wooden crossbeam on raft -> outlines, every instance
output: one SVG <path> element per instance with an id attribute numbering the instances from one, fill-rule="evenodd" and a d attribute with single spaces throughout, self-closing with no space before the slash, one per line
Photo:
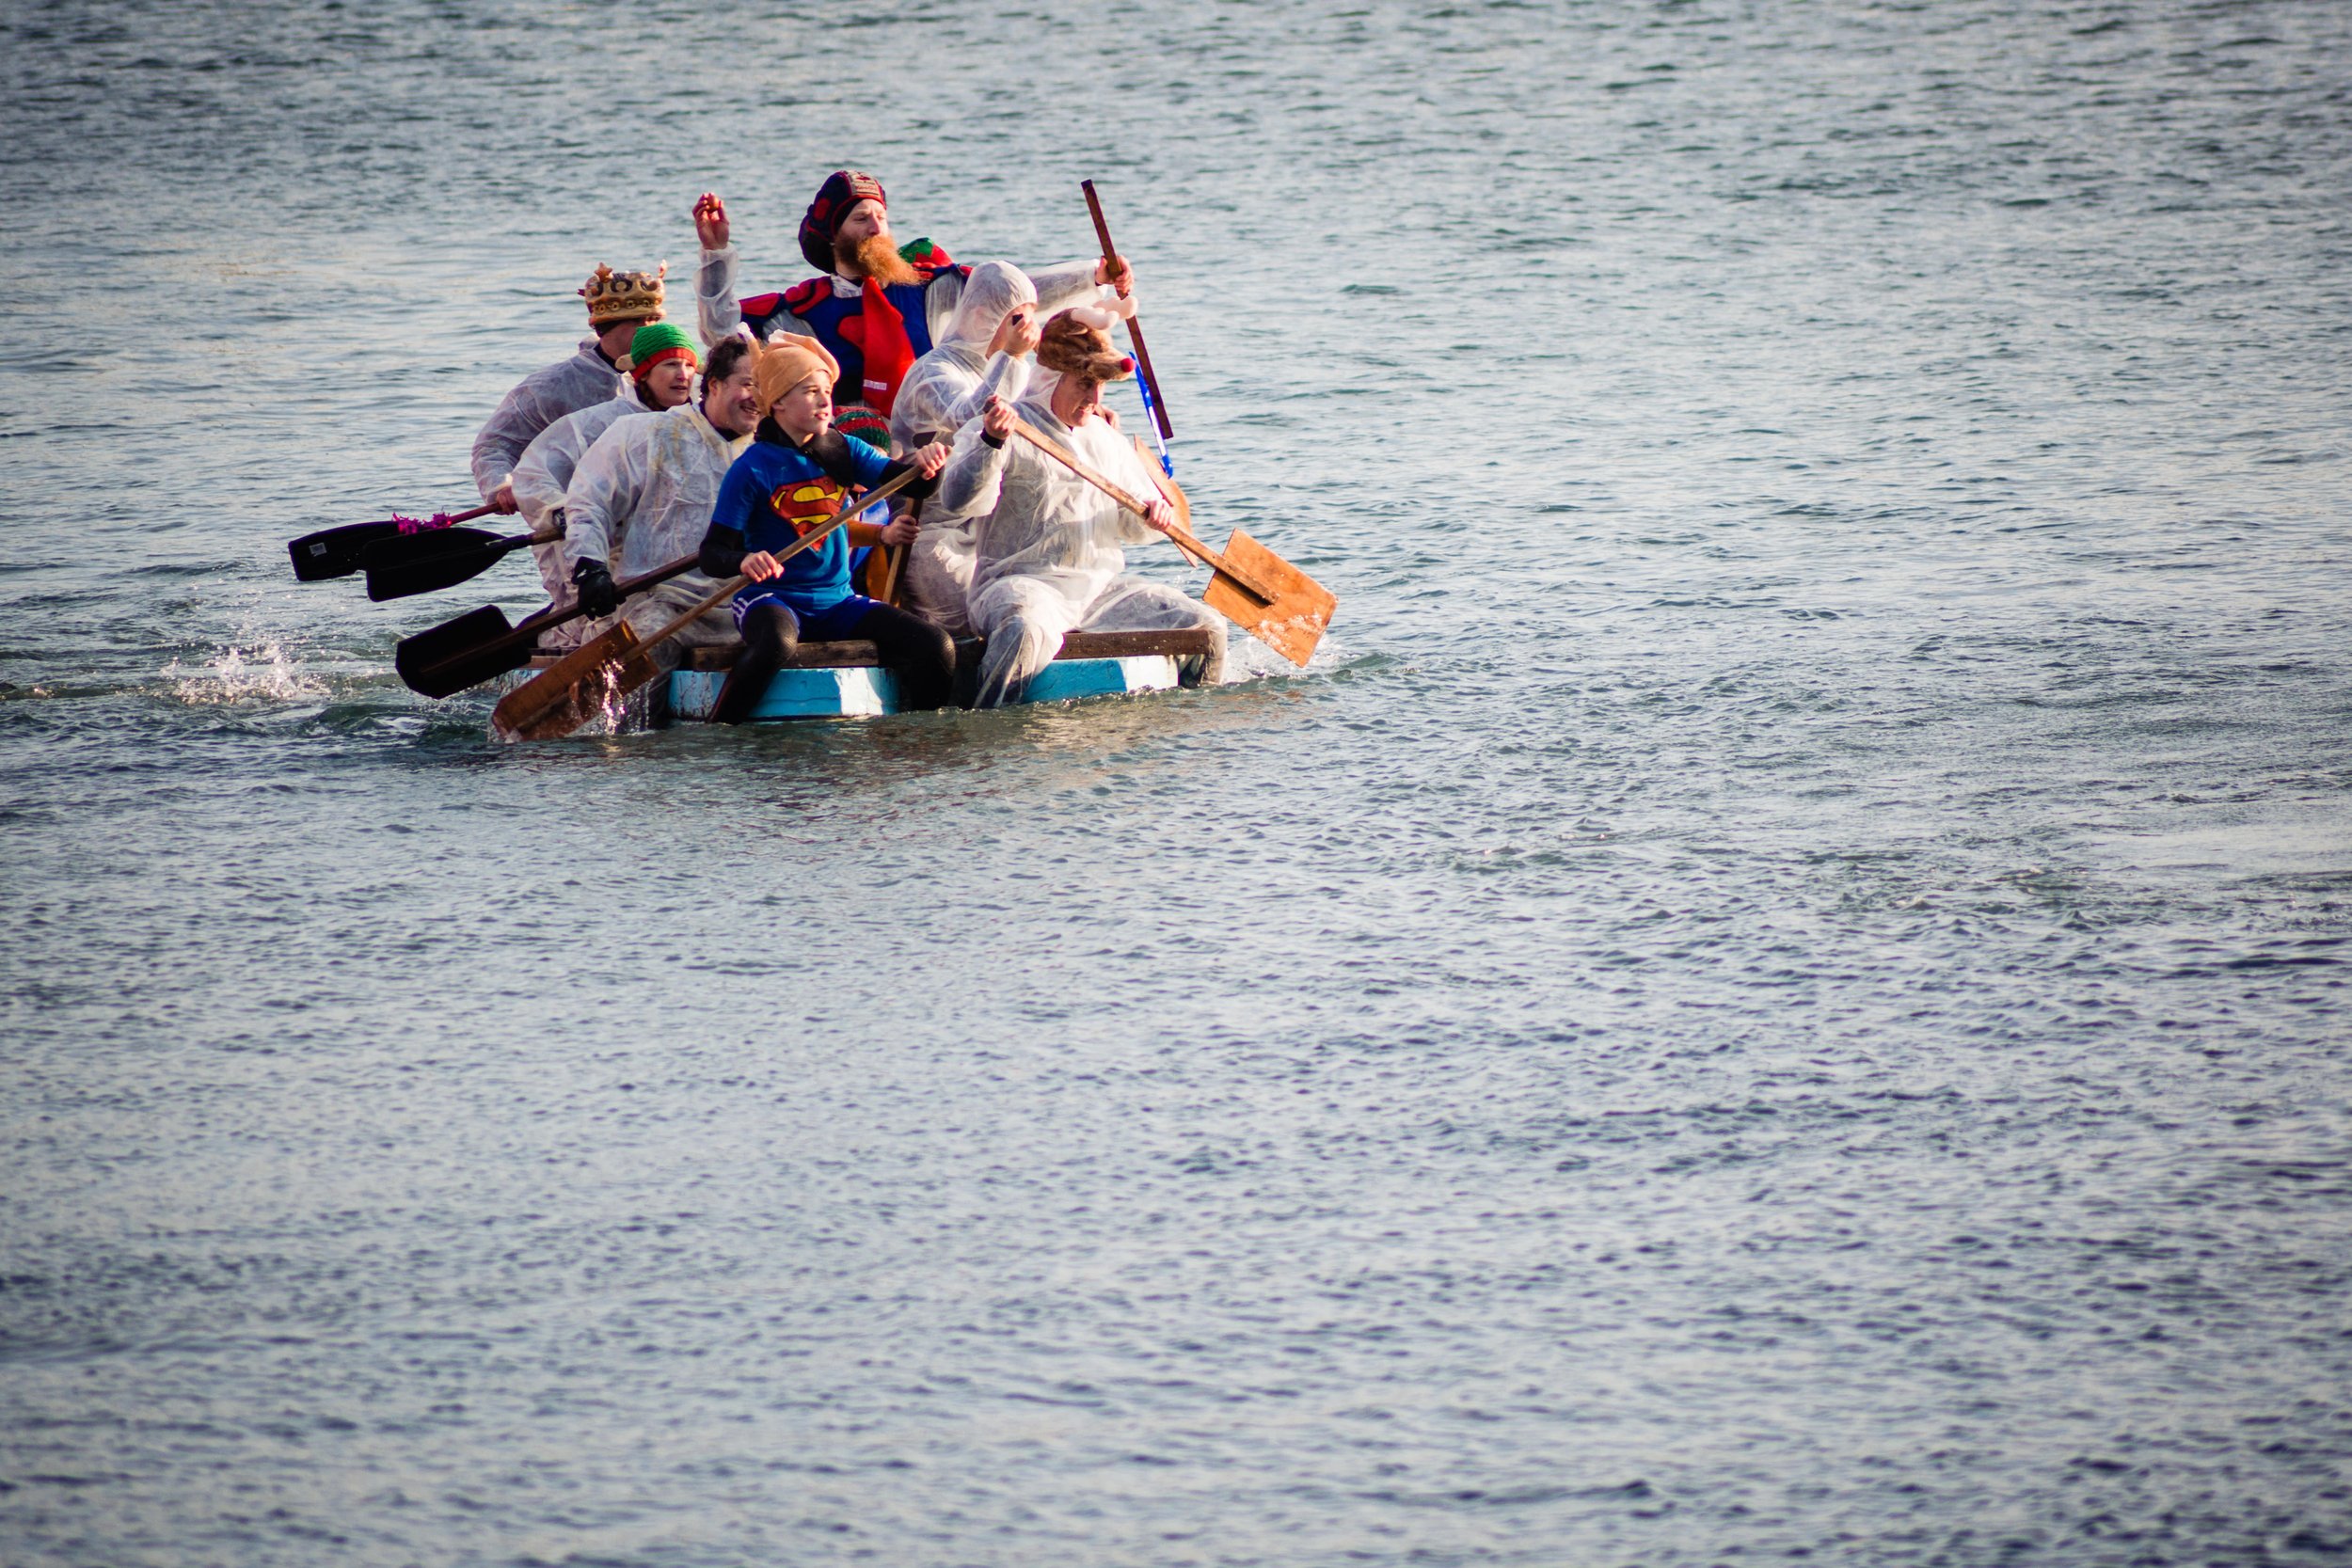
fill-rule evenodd
<path id="1" fill-rule="evenodd" d="M 1162 655 L 1180 659 L 1207 657 L 1214 653 L 1218 634 L 1208 628 L 1194 627 L 1164 630 L 1067 633 L 1055 657 L 1058 660 L 1111 658 Z M 803 641 L 783 668 L 854 668 L 882 665 L 880 650 L 870 641 Z M 679 668 L 691 672 L 718 672 L 731 669 L 743 650 L 739 641 L 687 649 Z M 965 640 L 976 649 L 977 640 Z"/>

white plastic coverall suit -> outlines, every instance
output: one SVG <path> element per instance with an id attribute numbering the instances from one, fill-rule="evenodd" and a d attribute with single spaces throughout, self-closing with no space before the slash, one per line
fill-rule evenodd
<path id="1" fill-rule="evenodd" d="M 532 440 L 512 471 L 513 492 L 521 516 L 534 531 L 562 515 L 563 498 L 582 455 L 608 428 L 624 417 L 653 412 L 640 398 L 636 378 L 625 376 L 618 395 L 557 420 Z M 550 599 L 566 603 L 573 594 L 561 539 L 532 546 L 534 561 Z M 568 647 L 581 641 L 582 623 L 575 621 L 543 636 L 541 646 Z"/>
<path id="2" fill-rule="evenodd" d="M 899 388 L 890 419 L 893 451 L 903 456 L 934 440 L 952 442 L 962 426 L 977 417 L 991 395 L 1018 402 L 1031 379 L 1026 358 L 986 351 L 1006 314 L 1021 305 L 1036 303 L 1036 290 L 1025 275 L 1004 261 L 989 261 L 975 266 L 938 347 L 915 361 Z M 918 536 L 908 551 L 904 583 L 908 605 L 959 637 L 972 634 L 965 608 L 975 559 L 976 534 L 968 515 L 952 512 L 936 494 L 923 504 Z"/>
<path id="3" fill-rule="evenodd" d="M 532 439 L 559 418 L 613 398 L 626 377 L 600 355 L 596 338 L 583 340 L 575 356 L 530 374 L 507 393 L 475 438 L 469 464 L 480 494 L 486 501 L 513 470 Z"/>
<path id="4" fill-rule="evenodd" d="M 640 575 L 697 552 L 710 522 L 721 481 L 751 437 L 727 437 L 707 420 L 697 402 L 640 419 L 624 418 L 612 424 L 582 455 L 563 500 L 567 524 L 564 545 L 565 579 L 578 562 L 603 559 L 616 579 Z M 700 571 L 691 571 L 625 601 L 619 614 L 642 635 L 647 636 L 718 586 Z M 737 634 L 731 612 L 723 601 L 653 653 L 654 661 L 665 671 L 677 667 L 681 648 L 732 641 Z"/>
<path id="5" fill-rule="evenodd" d="M 1017 699 L 1025 684 L 1051 661 L 1067 631 L 1153 630 L 1201 627 L 1217 631 L 1219 653 L 1209 660 L 1206 678 L 1214 682 L 1222 671 L 1222 617 L 1171 587 L 1120 575 L 1125 563 L 1122 546 L 1154 541 L 1159 535 L 1097 488 L 1016 435 L 992 449 L 975 421 L 962 429 L 938 493 L 949 508 L 977 519 L 977 554 L 968 609 L 971 622 L 987 641 L 977 699 L 982 707 Z M 1129 443 L 1098 417 L 1073 430 L 1057 420 L 1046 400 L 1033 395 L 1016 406 L 1021 417 L 1127 493 L 1145 499 L 1158 494 L 1150 474 Z"/>

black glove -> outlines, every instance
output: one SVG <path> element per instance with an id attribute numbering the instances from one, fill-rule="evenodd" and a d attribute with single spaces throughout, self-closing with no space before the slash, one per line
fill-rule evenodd
<path id="1" fill-rule="evenodd" d="M 599 561 L 589 560 L 579 562 L 572 575 L 580 605 L 590 616 L 599 618 L 611 615 L 616 610 L 619 600 L 616 586 L 605 563 Z"/>

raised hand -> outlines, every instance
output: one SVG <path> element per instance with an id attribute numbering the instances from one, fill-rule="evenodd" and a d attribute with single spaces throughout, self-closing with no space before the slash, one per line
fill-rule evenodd
<path id="1" fill-rule="evenodd" d="M 1125 296 L 1132 293 L 1134 282 L 1133 267 L 1122 254 L 1099 261 L 1095 269 L 1095 281 L 1098 285 L 1106 284 L 1114 285 L 1120 295 Z"/>
<path id="2" fill-rule="evenodd" d="M 726 248 L 730 242 L 731 229 L 723 199 L 715 193 L 707 191 L 697 198 L 692 209 L 692 216 L 702 247 L 707 250 L 719 250 Z"/>
<path id="3" fill-rule="evenodd" d="M 1040 342 L 1041 334 L 1036 320 L 1036 309 L 1033 305 L 1024 304 L 1008 312 L 1001 321 L 989 345 L 989 356 L 1001 353 L 1020 356 L 1033 352 Z"/>

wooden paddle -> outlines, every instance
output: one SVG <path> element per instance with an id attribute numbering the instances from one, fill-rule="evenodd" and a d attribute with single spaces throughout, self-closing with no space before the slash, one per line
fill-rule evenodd
<path id="1" fill-rule="evenodd" d="M 458 528 L 396 536 L 373 542 L 361 552 L 361 566 L 367 576 L 369 599 L 378 602 L 434 592 L 459 584 L 483 573 L 511 551 L 561 539 L 564 529 L 557 523 L 527 534 L 501 537 L 480 530 Z"/>
<path id="2" fill-rule="evenodd" d="M 409 688 L 431 698 L 445 698 L 528 664 L 540 633 L 586 613 L 576 602 L 566 607 L 548 607 L 516 625 L 497 606 L 485 606 L 402 641 L 396 647 L 395 669 Z M 615 584 L 616 596 L 623 598 L 694 569 L 699 554 L 678 558 L 652 571 Z"/>
<path id="3" fill-rule="evenodd" d="M 904 567 L 912 546 L 912 543 L 900 546 L 877 546 L 883 553 L 880 591 L 872 595 L 880 602 L 897 607 L 899 603 L 898 593 Z M 912 503 L 909 515 L 915 519 L 919 528 L 922 501 L 918 499 Z M 873 567 L 869 564 L 867 574 L 869 581 L 873 578 Z"/>
<path id="4" fill-rule="evenodd" d="M 1153 371 L 1137 318 L 1130 315 L 1124 323 L 1137 359 L 1140 385 L 1146 394 L 1147 409 L 1162 439 L 1172 438 L 1173 432 L 1165 409 L 1165 400 Z M 1118 254 L 1109 233 L 1102 206 L 1091 180 L 1084 180 L 1081 184 L 1105 261 L 1115 262 Z"/>
<path id="5" fill-rule="evenodd" d="M 724 602 L 751 581 L 739 575 L 644 639 L 624 619 L 501 700 L 492 713 L 493 729 L 502 740 L 561 739 L 603 712 L 612 711 L 622 700 L 663 673 L 651 657 L 653 649 Z M 779 563 L 813 547 L 872 504 L 894 494 L 916 478 L 920 471 L 910 467 L 891 481 L 849 500 L 826 521 L 774 556 Z"/>
<path id="6" fill-rule="evenodd" d="M 397 516 L 379 521 L 349 525 L 315 532 L 289 542 L 288 548 L 297 581 L 313 581 L 352 575 L 362 567 L 361 556 L 369 546 L 395 537 L 428 532 L 472 520 L 496 510 L 488 504 L 456 515 L 437 514 L 433 518 L 423 521 Z"/>
<path id="7" fill-rule="evenodd" d="M 1295 664 L 1305 666 L 1318 642 L 1336 605 L 1336 597 L 1305 574 L 1237 529 L 1232 533 L 1222 553 L 1213 550 L 1189 531 L 1189 506 L 1169 480 L 1162 485 L 1183 521 L 1168 531 L 1168 537 L 1190 555 L 1215 572 L 1201 600 Z M 1138 516 L 1146 515 L 1146 505 L 1023 420 L 1015 419 L 1013 431 Z"/>

